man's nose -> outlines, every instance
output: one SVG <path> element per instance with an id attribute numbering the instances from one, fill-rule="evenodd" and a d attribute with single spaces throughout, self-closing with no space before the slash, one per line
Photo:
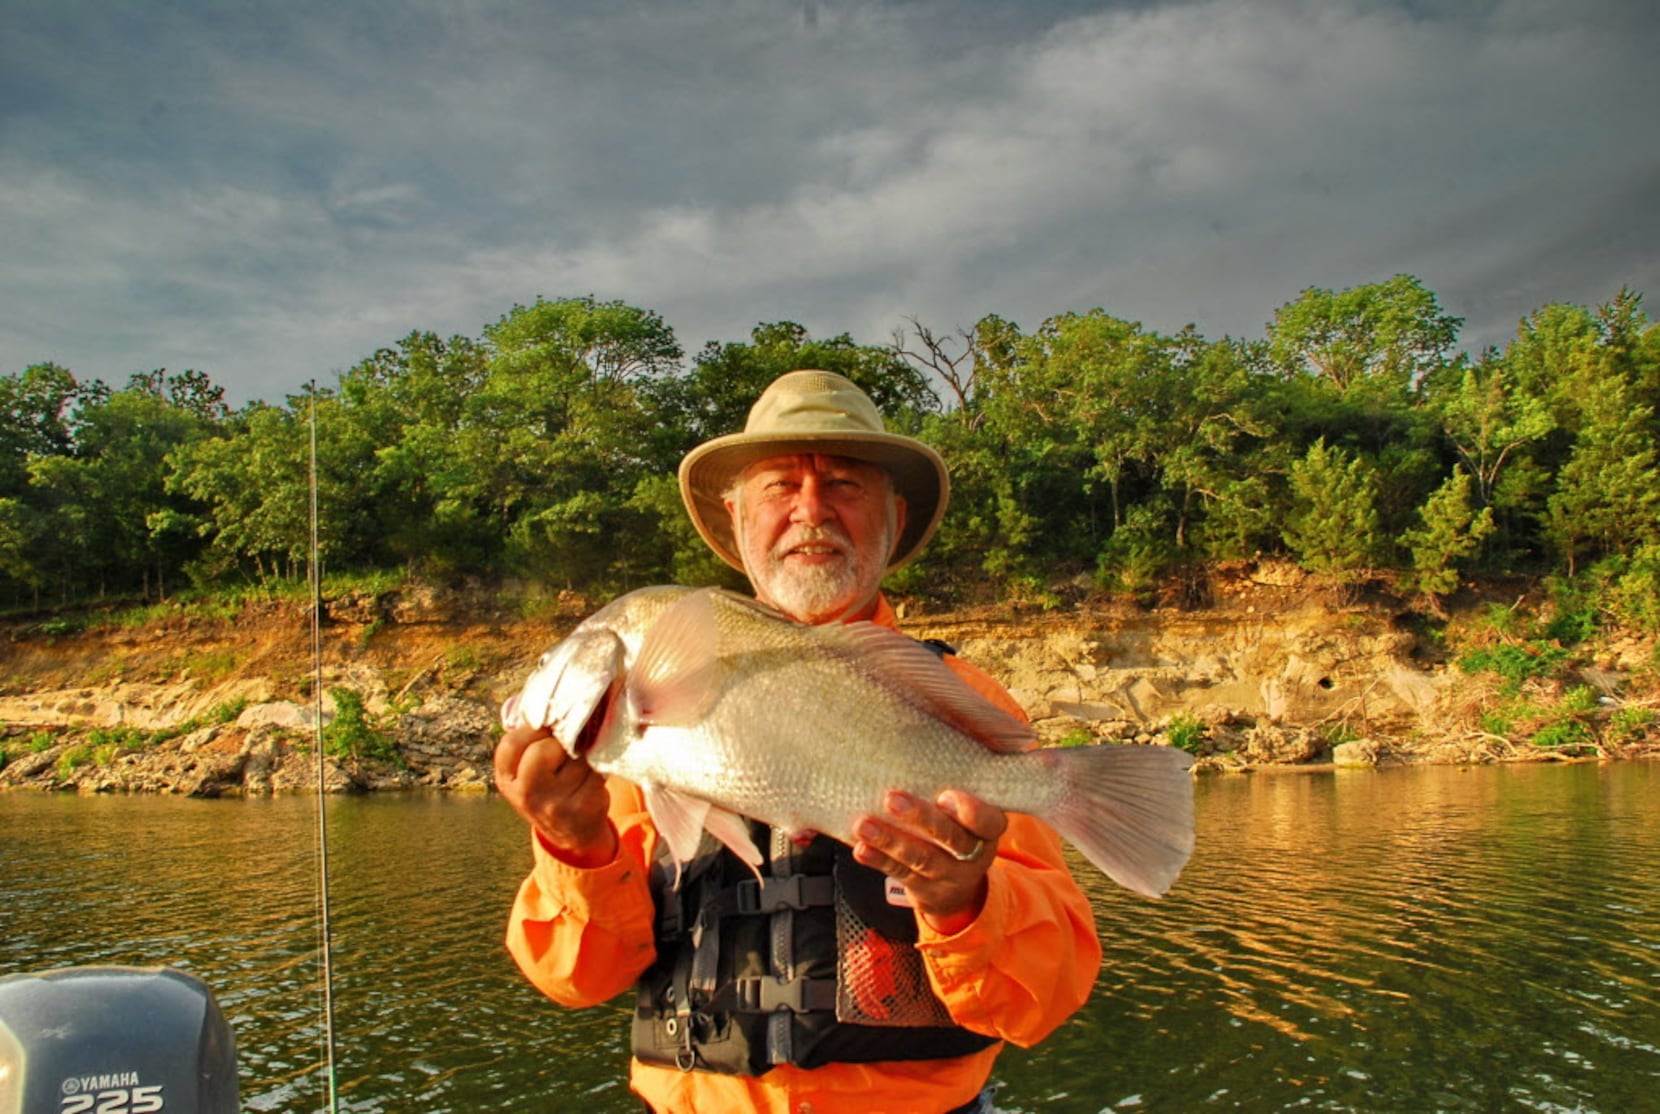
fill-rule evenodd
<path id="1" fill-rule="evenodd" d="M 792 521 L 815 526 L 821 524 L 831 516 L 831 509 L 826 499 L 826 491 L 822 480 L 815 474 L 810 473 L 805 476 L 797 489 L 791 515 Z"/>

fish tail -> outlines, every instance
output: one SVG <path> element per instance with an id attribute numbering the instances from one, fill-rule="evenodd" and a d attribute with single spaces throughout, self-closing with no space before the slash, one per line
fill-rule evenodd
<path id="1" fill-rule="evenodd" d="M 1188 770 L 1192 760 L 1185 752 L 1166 746 L 1105 744 L 1051 751 L 1065 787 L 1057 808 L 1046 818 L 1060 834 L 1114 881 L 1144 896 L 1159 897 L 1169 889 L 1194 848 L 1193 782 Z"/>

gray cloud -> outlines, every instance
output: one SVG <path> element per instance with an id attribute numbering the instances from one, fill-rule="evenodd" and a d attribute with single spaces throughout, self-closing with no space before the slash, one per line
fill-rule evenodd
<path id="1" fill-rule="evenodd" d="M 518 301 L 591 292 L 660 311 L 690 349 L 780 318 L 878 343 L 909 314 L 945 331 L 994 311 L 1032 328 L 1052 314 L 1098 306 L 1157 328 L 1252 335 L 1305 285 L 1342 287 L 1410 271 L 1438 293 L 1474 343 L 1502 342 L 1520 315 L 1551 300 L 1591 302 L 1657 285 L 1656 151 L 1645 140 L 1657 20 L 1641 5 L 1493 1 L 1483 5 L 1259 0 L 1137 4 L 778 3 L 720 0 L 673 4 L 284 5 L 227 15 L 222 4 L 93 4 L 21 4 L 0 59 L 0 371 L 48 358 L 115 382 L 150 366 L 200 367 L 241 399 L 280 396 L 418 328 L 474 334 Z"/>

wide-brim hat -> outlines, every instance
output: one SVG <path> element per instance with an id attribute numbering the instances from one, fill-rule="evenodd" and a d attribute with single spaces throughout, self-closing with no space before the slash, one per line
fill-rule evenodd
<path id="1" fill-rule="evenodd" d="M 844 376 L 821 370 L 796 370 L 778 377 L 752 406 L 744 431 L 712 439 L 689 451 L 679 467 L 680 492 L 692 522 L 711 549 L 729 565 L 744 571 L 731 518 L 723 503 L 734 479 L 749 464 L 772 457 L 808 453 L 837 455 L 880 465 L 890 474 L 897 494 L 906 499 L 906 519 L 886 568 L 891 572 L 913 559 L 937 530 L 949 496 L 949 480 L 944 461 L 934 449 L 913 438 L 887 432 L 881 415 L 867 394 Z"/>

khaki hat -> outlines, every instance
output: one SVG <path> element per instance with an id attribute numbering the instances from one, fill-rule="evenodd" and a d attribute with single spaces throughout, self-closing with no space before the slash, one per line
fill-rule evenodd
<path id="1" fill-rule="evenodd" d="M 719 558 L 743 572 L 732 523 L 722 500 L 735 477 L 751 463 L 776 456 L 809 453 L 837 455 L 876 464 L 886 469 L 907 506 L 906 521 L 887 567 L 890 572 L 912 560 L 936 531 L 948 500 L 949 480 L 943 460 L 932 448 L 915 439 L 887 432 L 882 418 L 871 399 L 854 383 L 838 374 L 820 370 L 796 370 L 778 377 L 752 406 L 744 431 L 713 439 L 691 450 L 682 461 L 678 473 L 682 497 L 693 525 Z"/>

